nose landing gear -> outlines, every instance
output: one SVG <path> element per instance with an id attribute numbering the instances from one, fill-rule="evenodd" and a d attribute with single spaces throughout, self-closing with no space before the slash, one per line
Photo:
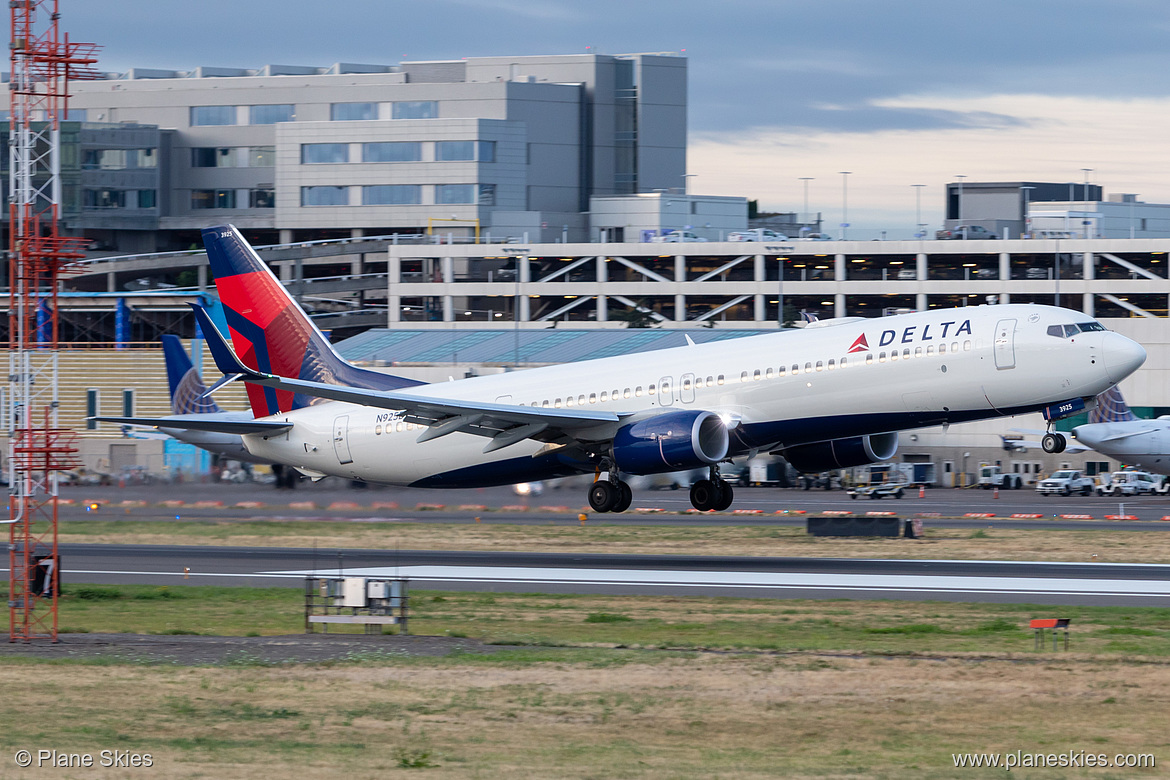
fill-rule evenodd
<path id="1" fill-rule="evenodd" d="M 691 488 L 690 497 L 693 507 L 701 511 L 723 511 L 730 507 L 734 499 L 734 492 L 732 486 L 720 477 L 718 467 L 714 465 L 710 467 L 710 478 L 696 481 Z"/>

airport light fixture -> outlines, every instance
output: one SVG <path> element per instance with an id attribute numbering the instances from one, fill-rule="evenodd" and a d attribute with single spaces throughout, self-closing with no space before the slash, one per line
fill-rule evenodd
<path id="1" fill-rule="evenodd" d="M 848 209 L 847 186 L 848 176 L 853 172 L 849 171 L 840 171 L 843 178 L 843 188 L 842 195 L 843 199 L 842 212 L 842 220 L 840 224 L 841 230 L 841 240 L 846 240 L 847 236 L 847 230 L 849 226 L 848 217 Z"/>
<path id="2" fill-rule="evenodd" d="M 913 184 L 912 187 L 915 188 L 916 200 L 916 230 L 915 237 L 924 239 L 925 235 L 924 225 L 921 221 L 921 195 L 922 189 L 927 185 L 923 184 Z"/>

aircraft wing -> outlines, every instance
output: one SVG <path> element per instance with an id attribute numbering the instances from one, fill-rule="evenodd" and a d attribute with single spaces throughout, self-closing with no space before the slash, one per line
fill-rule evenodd
<path id="1" fill-rule="evenodd" d="M 400 412 L 404 421 L 427 426 L 417 440 L 423 442 L 457 432 L 470 433 L 491 438 L 483 450 L 487 453 L 530 438 L 546 442 L 569 443 L 575 440 L 599 440 L 612 436 L 617 424 L 627 415 L 601 411 L 546 408 L 429 397 L 419 392 L 381 391 L 288 378 L 253 370 L 245 366 L 216 328 L 203 308 L 197 304 L 191 304 L 217 366 L 228 377 L 237 377 L 247 382 L 332 400 Z"/>
<path id="2" fill-rule="evenodd" d="M 161 428 L 194 430 L 242 435 L 258 433 L 277 433 L 291 428 L 293 424 L 279 421 L 251 420 L 227 420 L 211 415 L 204 417 L 194 414 L 169 417 L 151 418 L 95 416 L 87 419 L 118 424 L 143 426 Z"/>
<path id="3" fill-rule="evenodd" d="M 1127 430 L 1102 438 L 1099 442 L 1110 442 L 1145 434 L 1158 432 L 1161 428 L 1146 427 L 1141 429 Z"/>

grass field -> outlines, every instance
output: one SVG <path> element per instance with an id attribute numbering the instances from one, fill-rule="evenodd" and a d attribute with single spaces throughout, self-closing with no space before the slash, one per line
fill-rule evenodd
<path id="1" fill-rule="evenodd" d="M 928 520 L 926 536 L 923 540 L 868 538 L 813 538 L 803 528 L 775 526 L 686 527 L 674 526 L 610 526 L 594 519 L 581 526 L 576 520 L 556 520 L 547 525 L 381 523 L 281 521 L 256 522 L 242 521 L 166 522 L 127 520 L 75 521 L 61 523 L 61 542 L 367 548 L 428 550 L 432 549 L 549 552 L 640 553 L 771 556 L 1124 562 L 1170 563 L 1170 532 L 1152 531 L 1031 529 L 1027 530 L 930 528 Z"/>
<path id="2" fill-rule="evenodd" d="M 1170 760 L 1165 714 L 1170 703 L 1170 610 L 864 601 L 800 601 L 433 592 L 413 593 L 413 633 L 465 635 L 525 646 L 492 654 L 422 658 L 376 653 L 327 664 L 262 665 L 244 658 L 216 666 L 188 667 L 105 658 L 46 662 L 0 655 L 0 686 L 8 692 L 0 709 L 0 777 L 44 777 L 45 770 L 16 771 L 9 759 L 18 748 L 92 752 L 113 748 L 151 754 L 156 776 L 172 778 L 375 778 L 413 770 L 431 778 L 881 778 L 1004 777 L 1003 770 L 954 769 L 951 753 L 996 751 L 1146 753 Z M 61 599 L 62 625 L 75 630 L 294 634 L 301 629 L 301 593 L 295 589 L 73 585 Z M 1072 652 L 1034 652 L 1026 620 L 1058 613 L 1074 619 Z M 1014 776 L 1114 778 L 1162 776 L 1160 770 L 1031 770 Z M 91 770 L 55 776 L 124 777 L 149 770 Z"/>

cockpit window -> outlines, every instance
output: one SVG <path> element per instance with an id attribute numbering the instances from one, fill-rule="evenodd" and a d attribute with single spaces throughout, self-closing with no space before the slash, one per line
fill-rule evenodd
<path id="1" fill-rule="evenodd" d="M 1105 331 L 1106 329 L 1100 323 L 1094 322 L 1059 325 L 1048 326 L 1047 331 L 1048 335 L 1060 338 L 1068 338 L 1082 332 L 1097 331 Z"/>

